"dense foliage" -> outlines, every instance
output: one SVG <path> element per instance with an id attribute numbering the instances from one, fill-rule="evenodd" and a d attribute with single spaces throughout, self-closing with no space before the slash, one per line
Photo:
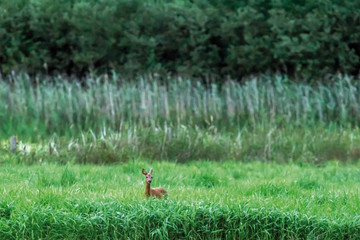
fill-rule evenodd
<path id="1" fill-rule="evenodd" d="M 246 0 L 230 1 L 210 0 L 182 1 L 96 0 L 1 0 L 0 5 L 0 71 L 6 74 L 13 70 L 25 70 L 30 73 L 64 73 L 82 75 L 91 70 L 102 72 L 114 70 L 126 75 L 134 75 L 145 72 L 168 73 L 206 77 L 221 76 L 230 76 L 238 79 L 247 75 L 265 72 L 280 72 L 304 78 L 335 72 L 357 73 L 359 67 L 360 45 L 360 0 L 352 0 L 294 1 L 264 0 L 260 1 Z"/>

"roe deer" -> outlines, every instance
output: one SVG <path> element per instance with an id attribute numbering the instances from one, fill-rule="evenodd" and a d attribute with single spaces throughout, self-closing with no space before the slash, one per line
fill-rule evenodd
<path id="1" fill-rule="evenodd" d="M 154 196 L 160 199 L 163 195 L 167 195 L 167 192 L 162 188 L 161 187 L 157 188 L 151 188 L 150 185 L 152 181 L 152 176 L 153 170 L 152 167 L 149 173 L 147 173 L 145 169 L 142 169 L 142 173 L 145 175 L 146 179 L 146 181 L 145 196 L 149 197 L 150 196 Z"/>

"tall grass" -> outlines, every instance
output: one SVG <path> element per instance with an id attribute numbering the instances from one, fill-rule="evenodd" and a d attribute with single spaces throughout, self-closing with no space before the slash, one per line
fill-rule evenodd
<path id="1" fill-rule="evenodd" d="M 254 209 L 247 206 L 230 207 L 216 204 L 180 204 L 174 201 L 131 203 L 123 204 L 115 202 L 74 201 L 67 203 L 66 207 L 59 209 L 49 206 L 37 206 L 19 211 L 14 217 L 8 220 L 0 219 L 0 235 L 5 239 L 117 239 L 319 239 L 357 239 L 360 233 L 359 222 L 356 218 L 347 222 L 332 221 L 303 216 L 295 212 L 287 213 L 276 210 L 261 209 Z"/>
<path id="2" fill-rule="evenodd" d="M 199 239 L 220 238 L 241 239 L 303 239 L 307 238 L 334 239 L 357 239 L 360 233 L 358 213 L 360 209 L 358 187 L 359 165 L 343 165 L 335 161 L 316 168 L 310 165 L 281 164 L 252 162 L 246 163 L 227 161 L 220 163 L 203 161 L 180 164 L 166 162 L 148 162 L 135 160 L 124 164 L 114 166 L 74 165 L 63 166 L 47 164 L 41 166 L 3 165 L 0 169 L 0 187 L 2 196 L 0 203 L 0 238 L 5 239 L 95 239 L 126 239 L 171 239 L 188 238 Z M 140 168 L 154 168 L 154 179 L 152 185 L 164 187 L 170 193 L 167 199 L 159 200 L 155 199 L 145 200 L 143 195 L 145 184 Z"/>
<path id="3" fill-rule="evenodd" d="M 358 81 L 346 76 L 334 77 L 335 82 L 313 86 L 291 82 L 285 77 L 273 77 L 255 78 L 243 84 L 227 81 L 221 86 L 216 84 L 206 85 L 179 78 L 163 82 L 155 78 L 140 78 L 131 82 L 123 81 L 117 76 L 90 77 L 82 84 L 59 77 L 54 79 L 36 79 L 32 81 L 28 75 L 13 75 L 8 81 L 0 81 L 0 136 L 4 139 L 0 143 L 0 150 L 8 151 L 8 137 L 17 134 L 20 140 L 19 154 L 14 156 L 7 153 L 4 161 L 18 161 L 30 163 L 45 161 L 108 164 L 125 161 L 139 157 L 157 160 L 175 160 L 181 162 L 197 159 L 219 160 L 226 159 L 253 160 L 274 160 L 280 162 L 304 161 L 311 162 L 319 162 L 336 159 L 344 161 L 358 160 L 360 156 L 360 136 L 357 124 L 360 107 L 360 85 Z"/>
<path id="4" fill-rule="evenodd" d="M 104 129 L 98 133 L 92 131 L 84 132 L 81 136 L 71 138 L 55 136 L 33 143 L 24 140 L 20 142 L 17 154 L 12 153 L 7 139 L 0 143 L 0 148 L 3 162 L 17 162 L 31 164 L 38 164 L 45 161 L 63 164 L 68 163 L 91 164 L 111 164 L 125 162 L 139 157 L 151 160 L 164 160 L 182 162 L 203 159 L 218 161 L 230 159 L 244 161 L 274 161 L 283 163 L 298 162 L 319 163 L 330 160 L 351 161 L 356 161 L 360 159 L 360 128 L 352 128 L 324 127 L 319 126 L 302 128 L 298 127 L 288 127 L 284 128 L 278 127 L 270 128 L 266 127 L 254 129 L 246 127 L 229 132 L 216 132 L 212 130 L 192 128 L 183 126 L 162 128 L 127 127 L 124 125 L 120 131 L 113 131 L 109 129 Z"/>
<path id="5" fill-rule="evenodd" d="M 75 81 L 70 82 L 60 77 L 53 79 L 32 82 L 26 74 L 11 76 L 10 84 L 6 81 L 0 81 L 0 121 L 3 123 L 0 128 L 0 133 L 7 136 L 16 134 L 35 137 L 44 136 L 55 133 L 62 135 L 72 135 L 91 129 L 96 132 L 105 127 L 118 131 L 125 122 L 133 126 L 160 127 L 164 128 L 184 125 L 194 127 L 233 131 L 234 128 L 246 126 L 260 126 L 266 124 L 308 126 L 319 124 L 338 123 L 343 125 L 354 124 L 360 119 L 360 82 L 347 76 L 334 76 L 334 82 L 313 86 L 297 83 L 289 82 L 286 77 L 275 77 L 253 78 L 244 84 L 228 81 L 222 85 L 212 84 L 206 86 L 199 83 L 184 79 L 170 79 L 162 85 L 157 79 L 140 77 L 137 81 L 127 82 L 120 79 L 114 74 L 112 78 L 104 77 L 89 77 L 85 82 L 85 86 Z"/>

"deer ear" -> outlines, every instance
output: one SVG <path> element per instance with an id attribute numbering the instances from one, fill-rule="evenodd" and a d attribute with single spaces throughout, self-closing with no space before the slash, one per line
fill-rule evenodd
<path id="1" fill-rule="evenodd" d="M 142 172 L 144 175 L 147 175 L 147 173 L 145 169 L 143 167 Z"/>
<path id="2" fill-rule="evenodd" d="M 150 172 L 151 175 L 153 173 L 153 169 L 151 167 Z"/>

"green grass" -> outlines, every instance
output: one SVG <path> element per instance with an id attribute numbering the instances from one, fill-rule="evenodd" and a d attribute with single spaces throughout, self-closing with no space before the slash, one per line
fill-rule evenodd
<path id="1" fill-rule="evenodd" d="M 20 238 L 33 239 L 43 238 L 50 239 L 66 238 L 70 239 L 97 238 L 101 239 L 118 238 L 165 238 L 200 238 L 204 239 L 224 237 L 235 238 L 263 238 L 270 239 L 307 238 L 336 239 L 347 238 L 356 239 L 360 231 L 358 214 L 360 210 L 360 204 L 358 182 L 360 172 L 358 164 L 340 164 L 335 161 L 316 167 L 311 165 L 264 163 L 257 162 L 243 163 L 230 161 L 218 162 L 198 161 L 185 164 L 179 164 L 167 162 L 149 162 L 134 160 L 124 164 L 111 166 L 73 165 L 62 166 L 47 164 L 29 166 L 6 164 L 0 168 L 0 187 L 1 191 L 0 212 L 0 237 L 8 239 Z M 144 178 L 140 171 L 143 167 L 147 169 L 154 167 L 153 187 L 161 186 L 168 191 L 169 197 L 163 200 L 152 199 L 148 200 L 144 199 Z"/>

